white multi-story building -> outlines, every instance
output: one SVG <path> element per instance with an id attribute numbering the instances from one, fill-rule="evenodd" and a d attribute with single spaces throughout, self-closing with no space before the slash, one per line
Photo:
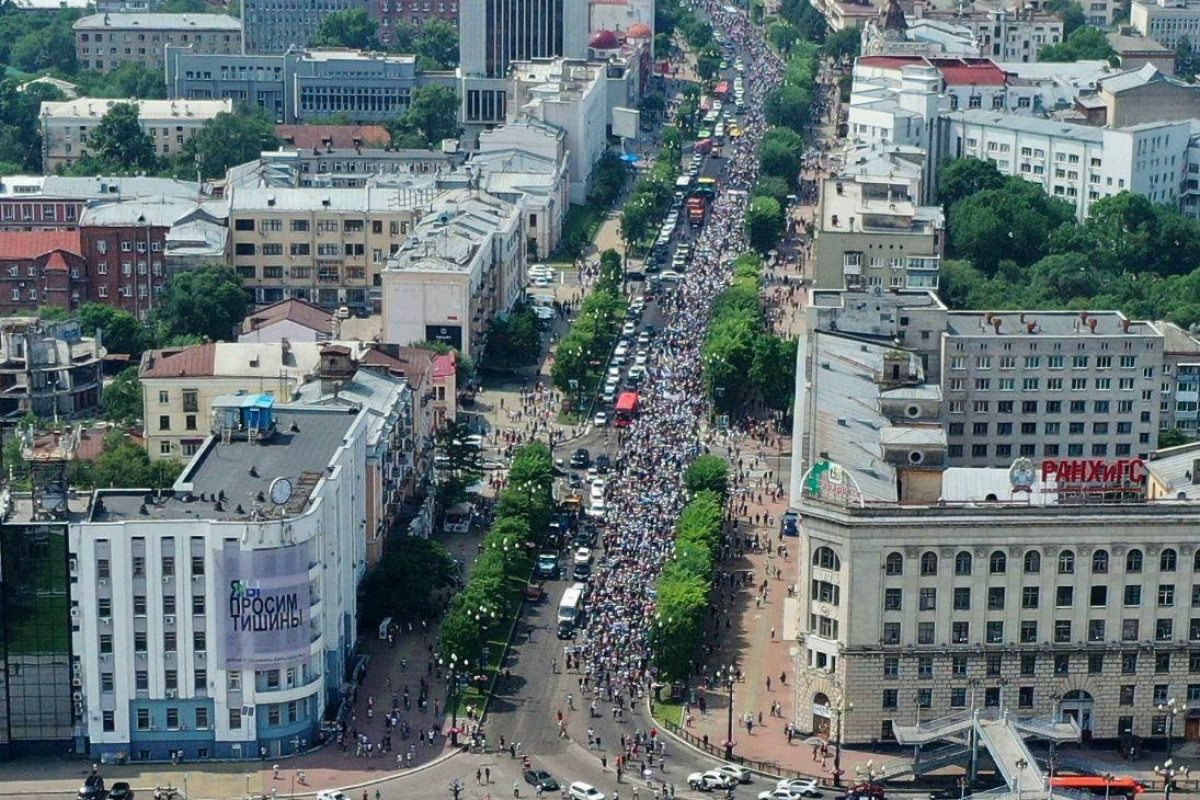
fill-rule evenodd
<path id="1" fill-rule="evenodd" d="M 170 492 L 150 494 L 143 490 L 97 490 L 85 519 L 69 527 L 69 551 L 77 572 L 72 578 L 73 651 L 80 654 L 84 744 L 95 760 L 120 753 L 132 760 L 270 758 L 301 751 L 317 741 L 328 704 L 337 702 L 356 639 L 356 588 L 365 566 L 367 413 L 309 407 L 274 408 L 269 397 L 244 395 L 218 399 L 211 410 L 211 433 Z"/>
<path id="2" fill-rule="evenodd" d="M 140 126 L 154 141 L 154 153 L 163 159 L 182 150 L 184 143 L 209 120 L 221 113 L 232 113 L 233 100 L 122 100 L 85 98 L 60 102 L 43 102 L 40 111 L 43 139 L 43 166 L 48 174 L 61 165 L 68 165 L 89 154 L 87 136 L 101 121 L 107 112 L 115 105 L 129 103 L 137 106 Z"/>
<path id="3" fill-rule="evenodd" d="M 946 158 L 973 157 L 992 161 L 1003 174 L 1017 176 L 1043 186 L 1048 194 L 1072 202 L 1080 219 L 1085 218 L 1093 201 L 1125 191 L 1141 194 L 1158 203 L 1179 204 L 1182 197 L 1194 121 L 1153 122 L 1116 130 L 978 110 L 952 112 L 945 117 Z"/>
<path id="4" fill-rule="evenodd" d="M 1141 35 L 1149 38 L 1166 47 L 1175 48 L 1181 39 L 1186 38 L 1195 46 L 1200 40 L 1200 4 L 1191 0 L 1132 0 L 1130 7 L 1130 25 Z"/>
<path id="5" fill-rule="evenodd" d="M 382 341 L 404 345 L 422 341 L 439 341 L 475 358 L 483 351 L 487 331 L 496 315 L 510 310 L 522 293 L 525 280 L 526 233 L 520 207 L 476 191 L 460 190 L 442 194 L 382 272 Z"/>

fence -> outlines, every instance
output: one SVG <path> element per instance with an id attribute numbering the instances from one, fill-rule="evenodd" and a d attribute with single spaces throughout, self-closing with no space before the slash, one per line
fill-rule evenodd
<path id="1" fill-rule="evenodd" d="M 694 747 L 722 761 L 729 761 L 760 773 L 781 778 L 815 779 L 823 785 L 829 787 L 834 785 L 828 776 L 809 774 L 802 771 L 784 767 L 773 761 L 767 762 L 750 759 L 734 754 L 732 759 L 726 759 L 724 747 L 719 744 L 714 744 L 694 735 L 676 723 L 664 720 L 662 725 L 673 734 Z"/>

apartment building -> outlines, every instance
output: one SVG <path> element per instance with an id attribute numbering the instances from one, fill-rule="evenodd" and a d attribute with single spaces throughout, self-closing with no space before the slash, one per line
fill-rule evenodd
<path id="1" fill-rule="evenodd" d="M 319 740 L 324 719 L 340 703 L 357 637 L 357 586 L 366 566 L 367 411 L 295 406 L 277 409 L 269 396 L 224 397 L 203 409 L 202 444 L 171 491 L 148 496 L 143 490 L 97 490 L 83 519 L 70 525 L 72 627 L 71 646 L 79 661 L 80 748 L 98 762 L 116 756 L 135 761 L 275 758 L 302 752 Z"/>
<path id="2" fill-rule="evenodd" d="M 99 407 L 102 390 L 102 367 L 105 354 L 100 331 L 94 337 L 84 337 L 78 321 L 47 322 L 35 317 L 10 317 L 0 320 L 0 417 L 18 418 L 30 413 L 43 418 L 69 417 L 93 412 Z"/>
<path id="3" fill-rule="evenodd" d="M 102 13 L 83 17 L 73 24 L 78 62 L 81 68 L 108 72 L 126 63 L 136 63 L 154 70 L 161 70 L 164 65 L 164 48 L 168 45 L 177 45 L 198 53 L 229 55 L 241 52 L 241 23 L 237 18 L 223 14 L 117 13 Z"/>
<path id="4" fill-rule="evenodd" d="M 242 185 L 253 184 L 278 187 L 321 188 L 347 189 L 364 187 L 369 184 L 384 185 L 394 182 L 405 182 L 415 176 L 433 175 L 440 178 L 465 163 L 468 153 L 461 151 L 394 149 L 382 147 L 361 146 L 344 148 L 326 147 L 283 149 L 262 153 L 260 159 L 231 169 L 228 174 L 228 180 Z"/>
<path id="5" fill-rule="evenodd" d="M 1132 0 L 1130 6 L 1130 24 L 1138 34 L 1147 37 L 1168 48 L 1175 48 L 1181 39 L 1186 37 L 1190 42 L 1200 41 L 1200 5 L 1190 0 Z"/>
<path id="6" fill-rule="evenodd" d="M 86 286 L 87 276 L 86 263 L 81 253 L 80 235 L 78 231 L 47 231 L 0 232 L 0 314 L 7 315 L 25 313 L 36 314 L 40 307 L 50 307 L 70 310 L 76 306 L 81 287 Z"/>
<path id="7" fill-rule="evenodd" d="M 819 289 L 876 288 L 936 289 L 944 242 L 944 214 L 940 206 L 919 206 L 919 168 L 913 167 L 910 179 L 894 172 L 884 175 L 854 174 L 854 169 L 847 169 L 845 175 L 823 180 L 819 214 L 819 225 L 814 232 L 814 286 Z"/>
<path id="8" fill-rule="evenodd" d="M 333 12 L 357 10 L 368 11 L 367 0 L 245 0 L 242 6 L 243 44 L 242 52 L 249 55 L 272 54 L 282 54 L 292 47 L 306 47 L 311 36 L 317 32 L 324 17 Z"/>
<path id="9" fill-rule="evenodd" d="M 396 252 L 437 193 L 432 178 L 422 178 L 401 186 L 368 186 L 358 189 L 233 187 L 230 194 L 230 261 L 254 295 L 256 305 L 268 305 L 291 297 L 333 310 L 344 305 L 354 310 L 369 311 L 373 308 L 373 288 L 378 286 L 378 276 L 392 254 Z"/>
<path id="10" fill-rule="evenodd" d="M 1048 194 L 1072 202 L 1080 219 L 1085 218 L 1093 201 L 1127 190 L 1145 196 L 1157 203 L 1180 204 L 1184 185 L 1193 123 L 1189 120 L 1146 123 L 1121 129 L 1100 128 L 1052 120 L 968 110 L 949 113 L 945 118 L 945 158 L 970 157 L 990 160 L 1003 174 L 1016 176 L 1041 185 Z"/>
<path id="11" fill-rule="evenodd" d="M 976 40 L 980 42 L 982 56 L 1004 61 L 1033 63 L 1037 61 L 1040 48 L 1063 41 L 1063 23 L 1055 14 L 1035 9 L 1032 5 L 1007 6 L 997 3 L 978 2 L 968 6 L 956 5 L 942 9 L 919 4 L 915 6 L 914 18 L 944 22 L 969 29 Z M 1107 8 L 1115 8 L 1119 5 L 1106 0 L 1096 0 Z M 1111 20 L 1099 24 L 1103 26 L 1111 25 Z"/>
<path id="12" fill-rule="evenodd" d="M 43 138 L 43 165 L 47 173 L 53 172 L 60 166 L 69 165 L 88 154 L 87 136 L 112 107 L 121 103 L 131 103 L 137 107 L 141 128 L 153 139 L 155 153 L 164 159 L 180 151 L 186 141 L 209 120 L 221 113 L 233 113 L 233 100 L 124 100 L 79 98 L 71 101 L 42 103 L 40 113 Z"/>
<path id="13" fill-rule="evenodd" d="M 459 20 L 459 0 L 370 0 L 368 7 L 369 12 L 378 25 L 376 36 L 385 47 L 395 43 L 396 29 L 405 26 L 420 27 L 432 21 L 442 21 L 457 27 Z"/>
<path id="14" fill-rule="evenodd" d="M 526 262 L 525 233 L 520 208 L 482 193 L 468 190 L 455 190 L 442 194 L 382 271 L 382 340 L 389 343 L 408 344 L 420 341 L 440 341 L 471 357 L 477 357 L 484 349 L 487 332 L 495 316 L 510 309 L 524 290 Z"/>
<path id="15" fill-rule="evenodd" d="M 127 176 L 68 177 L 51 175 L 41 176 L 14 175 L 0 178 L 0 231 L 69 230 L 77 228 L 82 210 L 89 204 L 124 199 L 153 196 L 197 197 L 203 195 L 199 185 L 193 182 L 162 178 Z"/>
<path id="16" fill-rule="evenodd" d="M 1177 429 L 1190 438 L 1200 437 L 1200 355 L 1200 337 L 1195 330 L 1185 330 L 1173 323 L 1161 321 L 1154 323 L 1164 336 L 1164 357 L 1160 401 L 1160 430 Z"/>
<path id="17" fill-rule="evenodd" d="M 1112 313 L 1084 318 L 1077 334 L 1069 314 L 1042 324 L 1042 312 L 1030 313 L 1020 333 L 1004 335 L 1019 320 L 1007 318 L 958 335 L 968 315 L 946 311 L 931 294 L 816 291 L 799 342 L 791 502 L 804 521 L 800 560 L 795 726 L 826 736 L 840 723 L 844 742 L 894 741 L 896 727 L 975 708 L 1008 709 L 1022 717 L 1072 718 L 1088 738 L 1116 741 L 1128 733 L 1144 738 L 1165 736 L 1167 721 L 1155 704 L 1189 695 L 1200 671 L 1200 623 L 1188 598 L 1200 588 L 1190 582 L 1200 563 L 1189 537 L 1200 511 L 1194 497 L 1178 499 L 1182 465 L 1149 480 L 1157 462 L 1140 459 L 1136 437 L 1128 455 L 1116 455 L 1115 445 L 1156 422 L 1157 376 L 1145 377 L 1146 361 L 1161 357 L 1161 342 Z M 1063 375 L 1088 375 L 1082 438 L 1098 435 L 1089 425 L 1110 418 L 1090 406 L 1105 393 L 1093 381 L 1112 371 L 1115 391 L 1135 401 L 1124 414 L 1135 425 L 1128 434 L 1109 427 L 1107 452 L 1040 449 L 986 466 L 960 466 L 955 451 L 949 380 L 972 367 L 954 362 L 956 352 L 995 359 L 978 374 L 992 374 L 993 399 L 1003 357 L 1017 357 L 1013 373 L 1041 379 L 1040 406 L 1015 417 L 1042 426 L 1058 415 L 1047 411 L 1049 362 L 1056 341 L 1064 345 Z M 945 355 L 940 379 L 922 367 L 939 341 Z M 974 437 L 990 444 L 1009 441 L 992 426 Z M 1134 388 L 1118 389 L 1122 374 L 1134 380 Z M 1149 383 L 1149 399 L 1138 393 L 1141 382 Z M 1111 371 L 1096 360 L 1112 354 Z M 1072 362 L 1070 355 L 1089 356 L 1086 365 Z"/>

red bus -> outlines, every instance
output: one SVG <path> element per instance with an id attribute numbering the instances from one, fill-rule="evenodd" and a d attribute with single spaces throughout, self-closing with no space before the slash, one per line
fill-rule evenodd
<path id="1" fill-rule="evenodd" d="M 636 416 L 639 402 L 639 395 L 635 392 L 628 391 L 621 393 L 618 397 L 615 409 L 615 425 L 618 427 L 625 427 L 630 425 Z"/>
<path id="2" fill-rule="evenodd" d="M 1086 791 L 1097 796 L 1113 798 L 1122 797 L 1131 800 L 1145 791 L 1144 787 L 1131 777 L 1125 776 L 1108 779 L 1103 776 L 1071 776 L 1057 775 L 1050 779 L 1051 787 Z"/>
<path id="3" fill-rule="evenodd" d="M 728 100 L 730 93 L 730 87 L 728 81 L 721 81 L 716 86 L 714 90 L 714 96 L 723 102 Z"/>

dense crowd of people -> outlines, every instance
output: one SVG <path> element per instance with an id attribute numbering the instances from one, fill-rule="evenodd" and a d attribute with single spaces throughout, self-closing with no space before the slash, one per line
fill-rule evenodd
<path id="1" fill-rule="evenodd" d="M 623 710 L 644 693 L 654 676 L 649 656 L 656 601 L 651 592 L 655 577 L 672 551 L 674 525 L 686 498 L 681 477 L 701 438 L 701 423 L 707 412 L 700 352 L 713 299 L 729 284 L 732 260 L 747 249 L 743 221 L 750 190 L 758 174 L 757 145 L 766 128 L 762 98 L 781 79 L 784 66 L 742 14 L 714 0 L 699 0 L 696 7 L 707 15 L 719 35 L 736 47 L 743 59 L 746 100 L 741 125 L 745 133 L 724 150 L 725 166 L 720 192 L 695 243 L 686 276 L 675 291 L 660 300 L 666 325 L 654 342 L 640 416 L 624 435 L 619 468 L 609 482 L 608 526 L 604 538 L 606 566 L 593 580 L 586 635 L 570 649 L 569 660 L 582 674 L 579 687 L 588 695 Z"/>

